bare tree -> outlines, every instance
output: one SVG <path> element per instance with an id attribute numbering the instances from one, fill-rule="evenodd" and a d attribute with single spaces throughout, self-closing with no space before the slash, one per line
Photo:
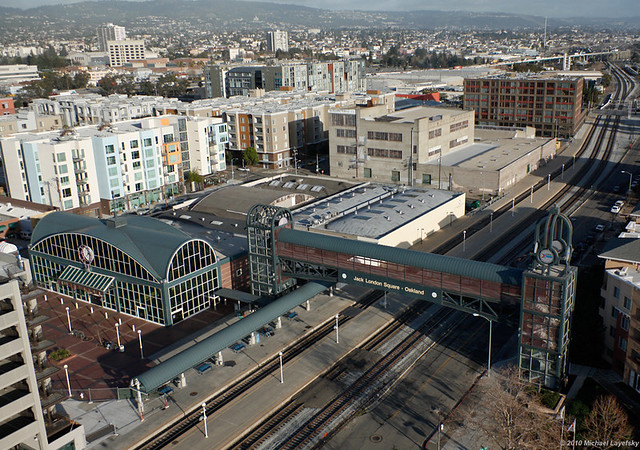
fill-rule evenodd
<path id="1" fill-rule="evenodd" d="M 560 422 L 543 410 L 538 400 L 537 388 L 521 378 L 517 367 L 511 367 L 503 370 L 494 372 L 490 378 L 483 378 L 479 383 L 474 396 L 475 401 L 465 402 L 456 414 L 455 419 L 463 426 L 475 430 L 479 430 L 501 448 L 506 450 L 551 448 L 559 446 L 560 440 Z"/>
<path id="2" fill-rule="evenodd" d="M 586 429 L 585 438 L 610 444 L 609 446 L 605 445 L 599 448 L 613 448 L 615 443 L 626 440 L 631 437 L 633 429 L 629 422 L 627 413 L 619 403 L 615 397 L 611 395 L 598 397 L 594 403 L 590 413 L 585 420 L 584 425 Z"/>

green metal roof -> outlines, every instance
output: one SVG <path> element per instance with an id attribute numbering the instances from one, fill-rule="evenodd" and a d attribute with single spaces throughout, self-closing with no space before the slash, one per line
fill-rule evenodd
<path id="1" fill-rule="evenodd" d="M 44 238 L 61 233 L 75 233 L 87 235 L 104 241 L 120 249 L 138 262 L 159 280 L 164 279 L 172 256 L 177 249 L 193 238 L 180 230 L 154 218 L 134 215 L 121 216 L 114 219 L 99 219 L 63 212 L 53 212 L 42 218 L 34 229 L 32 234 L 31 243 L 33 247 Z"/>
<path id="2" fill-rule="evenodd" d="M 72 266 L 67 266 L 63 271 L 58 278 L 59 282 L 70 284 L 78 286 L 103 293 L 108 289 L 114 280 L 114 277 L 85 270 Z"/>
<path id="3" fill-rule="evenodd" d="M 286 228 L 282 228 L 279 232 L 277 237 L 278 241 L 358 256 L 367 257 L 389 262 L 427 269 L 472 278 L 520 286 L 522 279 L 522 271 L 517 269 L 488 263 L 441 255 L 398 248 L 311 232 Z"/>
<path id="4" fill-rule="evenodd" d="M 276 300 L 241 320 L 174 356 L 136 377 L 140 381 L 142 389 L 148 392 L 159 387 L 177 377 L 183 372 L 212 357 L 222 350 L 228 347 L 282 315 L 328 288 L 332 283 L 320 282 L 309 282 L 298 289 Z"/>

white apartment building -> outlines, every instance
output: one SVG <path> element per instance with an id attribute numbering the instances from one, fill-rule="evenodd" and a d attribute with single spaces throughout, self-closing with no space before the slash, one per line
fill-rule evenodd
<path id="1" fill-rule="evenodd" d="M 86 126 L 63 132 L 19 133 L 0 138 L 0 150 L 8 193 L 13 198 L 50 205 L 65 210 L 86 206 L 101 200 L 107 200 L 112 210 L 129 210 L 179 193 L 185 172 L 193 170 L 204 175 L 226 169 L 225 152 L 228 138 L 226 125 L 221 118 L 174 116 L 149 117 L 138 121 L 119 122 L 108 126 Z"/>
<path id="2" fill-rule="evenodd" d="M 116 122 L 158 115 L 156 108 L 160 105 L 167 104 L 168 100 L 158 96 L 137 96 L 129 97 L 124 94 L 115 94 L 105 97 L 98 94 L 66 94 L 43 99 L 34 99 L 28 108 L 41 115 L 62 115 L 65 125 L 72 127 L 76 126 L 96 124 L 108 124 Z"/>
<path id="3" fill-rule="evenodd" d="M 147 128 L 155 126 L 170 125 L 180 145 L 181 155 L 181 168 L 183 172 L 192 171 L 205 175 L 226 170 L 225 151 L 227 147 L 228 139 L 227 125 L 221 117 L 209 117 L 187 116 L 167 115 L 161 117 L 142 119 L 143 127 Z"/>
<path id="4" fill-rule="evenodd" d="M 0 150 L 4 166 L 5 178 L 9 196 L 19 199 L 54 206 L 64 210 L 85 206 L 101 200 L 109 201 L 112 209 L 125 210 L 162 199 L 179 191 L 178 161 L 170 163 L 166 153 L 179 154 L 179 144 L 174 141 L 173 128 L 169 126 L 143 129 L 140 124 L 124 122 L 111 127 L 100 127 L 92 126 L 80 127 L 70 132 L 24 133 L 0 138 Z"/>
<path id="5" fill-rule="evenodd" d="M 288 43 L 289 39 L 288 33 L 289 32 L 285 31 L 276 30 L 267 32 L 267 51 L 275 53 L 277 50 L 288 51 L 289 47 Z"/>
<path id="6" fill-rule="evenodd" d="M 108 41 L 119 41 L 126 40 L 126 32 L 125 27 L 121 26 L 114 25 L 113 23 L 109 23 L 98 27 L 97 32 L 98 43 L 99 51 L 104 52 L 108 50 Z"/>
<path id="7" fill-rule="evenodd" d="M 145 58 L 145 45 L 143 40 L 111 40 L 107 42 L 107 51 L 109 55 L 109 65 L 112 67 L 120 67 L 133 60 L 140 60 Z"/>

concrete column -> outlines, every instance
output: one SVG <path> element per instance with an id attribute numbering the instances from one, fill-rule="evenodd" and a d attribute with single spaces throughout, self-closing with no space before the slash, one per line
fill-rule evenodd
<path id="1" fill-rule="evenodd" d="M 256 343 L 256 333 L 255 331 L 251 333 L 250 340 L 250 345 L 255 345 Z"/>
<path id="2" fill-rule="evenodd" d="M 278 329 L 282 328 L 281 317 L 282 316 L 279 316 L 276 321 L 276 329 Z"/>
<path id="3" fill-rule="evenodd" d="M 181 373 L 180 376 L 180 380 L 181 388 L 183 388 L 187 386 L 186 378 L 184 373 Z"/>
<path id="4" fill-rule="evenodd" d="M 329 296 L 332 297 L 333 297 L 333 286 L 330 286 L 329 291 Z"/>
<path id="5" fill-rule="evenodd" d="M 223 357 L 221 352 L 222 351 L 218 352 L 217 363 L 218 365 L 222 366 L 224 363 Z"/>
<path id="6" fill-rule="evenodd" d="M 307 300 L 306 303 L 306 310 L 309 311 L 311 310 L 310 304 L 310 300 Z"/>

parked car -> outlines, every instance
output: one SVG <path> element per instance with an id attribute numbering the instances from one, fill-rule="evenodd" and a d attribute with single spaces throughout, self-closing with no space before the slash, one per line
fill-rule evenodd
<path id="1" fill-rule="evenodd" d="M 599 224 L 595 226 L 594 230 L 597 232 L 603 232 L 605 227 L 604 226 L 603 224 Z"/>
<path id="2" fill-rule="evenodd" d="M 238 353 L 246 348 L 246 346 L 242 343 L 236 343 L 236 344 L 232 346 L 232 350 L 236 353 Z"/>
<path id="3" fill-rule="evenodd" d="M 621 208 L 621 207 L 617 205 L 613 205 L 610 210 L 611 213 L 616 214 L 620 212 Z"/>

